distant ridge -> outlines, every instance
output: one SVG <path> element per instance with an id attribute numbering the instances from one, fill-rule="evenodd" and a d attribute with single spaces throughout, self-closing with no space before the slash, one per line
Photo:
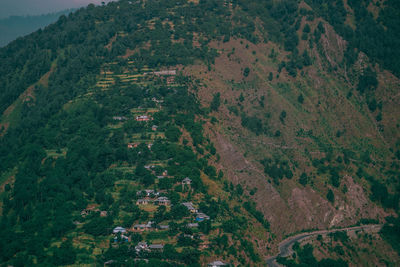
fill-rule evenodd
<path id="1" fill-rule="evenodd" d="M 72 12 L 77 9 L 67 9 L 58 12 L 45 14 L 41 15 L 31 16 L 11 16 L 7 18 L 0 19 L 0 48 L 6 45 L 17 38 L 28 34 L 33 32 L 54 22 L 61 16 Z"/>

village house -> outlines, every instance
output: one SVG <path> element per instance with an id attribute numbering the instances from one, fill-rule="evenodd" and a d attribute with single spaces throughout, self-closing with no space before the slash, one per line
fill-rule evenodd
<path id="1" fill-rule="evenodd" d="M 115 116 L 114 115 L 113 120 L 120 121 L 128 120 L 127 119 L 127 117 L 121 116 Z"/>
<path id="2" fill-rule="evenodd" d="M 107 217 L 108 216 L 108 212 L 106 211 L 100 211 L 100 217 Z"/>
<path id="3" fill-rule="evenodd" d="M 154 228 L 153 226 L 154 222 L 150 221 L 146 224 L 137 224 L 133 226 L 133 231 L 141 232 L 146 230 L 150 230 Z"/>
<path id="4" fill-rule="evenodd" d="M 166 170 L 164 170 L 162 174 L 164 176 L 168 176 L 168 171 Z"/>
<path id="5" fill-rule="evenodd" d="M 188 223 L 186 226 L 189 228 L 195 228 L 199 227 L 199 224 L 197 223 Z"/>
<path id="6" fill-rule="evenodd" d="M 164 246 L 163 244 L 152 244 L 148 246 L 151 251 L 159 251 L 161 252 L 163 250 Z"/>
<path id="7" fill-rule="evenodd" d="M 168 230 L 169 229 L 169 225 L 158 225 L 158 228 L 161 230 Z"/>
<path id="8" fill-rule="evenodd" d="M 114 243 L 121 242 L 128 242 L 130 241 L 129 237 L 126 236 L 122 234 L 119 236 L 115 236 L 114 239 Z"/>
<path id="9" fill-rule="evenodd" d="M 148 205 L 150 202 L 150 200 L 148 199 L 139 199 L 136 201 L 136 205 Z"/>
<path id="10" fill-rule="evenodd" d="M 162 70 L 164 71 L 159 71 L 153 72 L 154 75 L 159 76 L 167 76 L 176 75 L 177 71 L 176 73 L 176 70 Z"/>
<path id="11" fill-rule="evenodd" d="M 136 116 L 136 121 L 149 121 L 150 119 L 150 117 L 146 115 L 139 115 L 141 116 Z"/>
<path id="12" fill-rule="evenodd" d="M 142 251 L 147 251 L 148 249 L 148 244 L 145 242 L 139 242 L 138 245 L 135 246 L 135 251 L 138 253 Z"/>
<path id="13" fill-rule="evenodd" d="M 192 202 L 185 202 L 181 204 L 183 205 L 192 213 L 196 213 L 199 211 L 194 207 Z"/>
<path id="14" fill-rule="evenodd" d="M 134 148 L 138 147 L 138 143 L 129 143 L 128 142 L 127 147 L 131 149 Z"/>
<path id="15" fill-rule="evenodd" d="M 161 100 L 156 99 L 158 98 L 153 97 L 152 100 L 154 102 L 158 103 L 162 103 L 165 101 Z"/>
<path id="16" fill-rule="evenodd" d="M 183 179 L 181 183 L 182 185 L 182 189 L 183 191 L 185 187 L 191 188 L 191 186 L 192 180 L 188 177 L 187 177 Z"/>
<path id="17" fill-rule="evenodd" d="M 224 266 L 228 266 L 228 264 L 218 260 L 213 262 L 212 262 L 207 265 L 209 267 L 217 267 Z"/>
<path id="18" fill-rule="evenodd" d="M 153 125 L 152 127 L 152 131 L 157 131 L 158 127 L 157 125 Z"/>
<path id="19" fill-rule="evenodd" d="M 166 197 L 158 197 L 155 202 L 156 204 L 162 206 L 160 205 L 169 206 L 170 204 L 170 200 Z"/>
<path id="20" fill-rule="evenodd" d="M 205 220 L 209 220 L 210 218 L 209 216 L 203 213 L 200 212 L 196 214 L 196 220 L 197 222 L 201 222 Z"/>
<path id="21" fill-rule="evenodd" d="M 135 194 L 137 194 L 137 196 L 142 196 L 150 198 L 155 197 L 159 195 L 159 192 L 157 192 L 154 190 L 150 189 L 146 189 L 146 190 L 139 191 Z"/>
<path id="22" fill-rule="evenodd" d="M 120 234 L 126 233 L 126 229 L 122 227 L 118 226 L 119 227 L 115 227 L 113 230 L 113 234 L 115 234 L 122 233 Z"/>

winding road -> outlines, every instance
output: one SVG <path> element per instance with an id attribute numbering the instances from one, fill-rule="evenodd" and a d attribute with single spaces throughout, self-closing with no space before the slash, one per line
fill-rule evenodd
<path id="1" fill-rule="evenodd" d="M 279 245 L 279 253 L 276 255 L 267 259 L 267 265 L 271 267 L 277 267 L 281 266 L 276 262 L 276 257 L 287 257 L 293 254 L 295 252 L 291 249 L 295 243 L 317 235 L 325 235 L 331 233 L 345 231 L 349 232 L 350 231 L 355 231 L 360 230 L 374 232 L 379 232 L 382 227 L 382 224 L 375 224 L 373 225 L 365 225 L 361 226 L 349 227 L 339 229 L 325 230 L 320 230 L 311 232 L 307 232 L 296 235 L 288 238 L 282 241 Z"/>

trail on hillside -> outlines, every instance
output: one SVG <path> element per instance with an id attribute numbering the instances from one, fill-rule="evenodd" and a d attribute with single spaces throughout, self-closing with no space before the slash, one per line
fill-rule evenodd
<path id="1" fill-rule="evenodd" d="M 280 265 L 275 261 L 279 257 L 287 257 L 293 254 L 294 252 L 292 248 L 295 243 L 317 235 L 325 235 L 331 233 L 345 231 L 355 231 L 360 230 L 374 232 L 379 232 L 383 225 L 379 224 L 375 224 L 373 225 L 367 225 L 352 227 L 347 227 L 339 229 L 325 230 L 321 230 L 309 232 L 302 233 L 291 237 L 289 237 L 282 241 L 279 245 L 279 253 L 276 255 L 267 259 L 267 265 L 271 267 L 279 267 Z"/>

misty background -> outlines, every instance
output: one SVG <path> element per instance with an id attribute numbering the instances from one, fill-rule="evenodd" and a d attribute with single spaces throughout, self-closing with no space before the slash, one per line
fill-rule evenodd
<path id="1" fill-rule="evenodd" d="M 107 3 L 112 0 L 0 0 L 0 48 L 19 37 L 29 34 L 54 22 L 62 15 L 68 14 L 80 7 L 86 6 L 91 3 L 96 4 L 100 4 L 103 2 Z"/>

